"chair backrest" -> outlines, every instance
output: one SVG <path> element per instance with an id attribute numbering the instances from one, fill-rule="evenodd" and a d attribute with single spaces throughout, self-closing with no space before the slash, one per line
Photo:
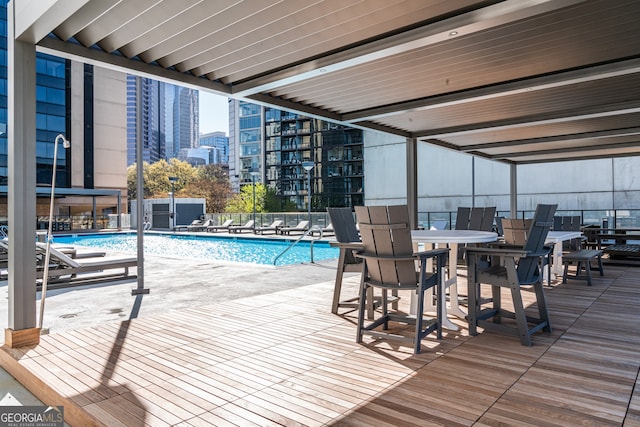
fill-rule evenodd
<path id="1" fill-rule="evenodd" d="M 455 229 L 458 230 L 493 231 L 493 226 L 496 209 L 496 207 L 476 207 L 472 208 L 464 207 L 458 207 L 456 219 L 456 224 Z"/>
<path id="2" fill-rule="evenodd" d="M 558 231 L 580 231 L 581 227 L 581 216 L 554 216 L 554 221 L 553 230 Z"/>
<path id="3" fill-rule="evenodd" d="M 226 227 L 232 224 L 234 220 L 233 219 L 229 219 L 225 221 L 220 227 Z"/>
<path id="4" fill-rule="evenodd" d="M 553 225 L 553 217 L 558 205 L 537 204 L 533 220 L 525 243 L 523 249 L 531 254 L 520 259 L 518 263 L 518 279 L 521 284 L 528 284 L 533 283 L 539 280 L 540 270 L 539 271 L 540 254 L 545 253 L 543 248 L 549 231 Z"/>
<path id="5" fill-rule="evenodd" d="M 413 254 L 413 247 L 411 237 L 411 229 L 408 209 L 407 205 L 396 205 L 392 206 L 356 206 L 355 208 L 363 245 L 363 253 L 382 257 L 403 256 L 409 256 Z M 398 286 L 416 284 L 416 268 L 414 259 L 397 260 L 389 259 L 374 259 L 366 258 L 367 276 L 366 280 L 379 285 Z"/>
<path id="6" fill-rule="evenodd" d="M 331 223 L 334 230 L 336 241 L 340 243 L 345 243 L 360 242 L 360 237 L 351 208 L 347 207 L 338 208 L 334 207 L 335 208 L 327 208 Z"/>
<path id="7" fill-rule="evenodd" d="M 578 214 L 578 216 L 554 216 L 554 220 L 553 231 L 581 231 L 581 218 Z M 582 244 L 582 239 L 578 238 L 579 239 L 566 240 L 562 242 L 563 250 L 572 251 L 580 249 Z"/>
<path id="8" fill-rule="evenodd" d="M 528 236 L 533 220 L 531 219 L 518 219 L 502 218 L 501 223 L 502 223 L 503 235 L 505 243 L 515 245 L 524 246 Z"/>
<path id="9" fill-rule="evenodd" d="M 469 224 L 471 212 L 471 208 L 467 207 L 458 207 L 456 216 L 455 229 L 458 230 L 469 230 Z"/>
<path id="10" fill-rule="evenodd" d="M 499 216 L 495 218 L 495 222 L 496 230 L 495 230 L 499 236 L 504 236 L 504 232 L 502 220 L 505 217 Z"/>

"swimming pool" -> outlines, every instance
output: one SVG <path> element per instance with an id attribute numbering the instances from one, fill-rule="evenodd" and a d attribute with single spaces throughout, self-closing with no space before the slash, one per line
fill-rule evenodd
<path id="1" fill-rule="evenodd" d="M 274 259 L 290 245 L 293 240 L 286 240 L 226 237 L 190 236 L 166 234 L 145 233 L 144 238 L 145 255 L 153 255 L 196 259 L 241 262 L 260 264 L 273 265 Z M 53 243 L 58 244 L 69 244 L 103 249 L 109 251 L 137 253 L 137 238 L 136 233 L 111 233 L 109 234 L 87 234 L 54 236 Z M 296 264 L 310 261 L 310 243 L 302 240 L 277 260 L 277 265 Z M 313 246 L 314 261 L 338 258 L 340 252 L 325 242 L 315 242 Z"/>

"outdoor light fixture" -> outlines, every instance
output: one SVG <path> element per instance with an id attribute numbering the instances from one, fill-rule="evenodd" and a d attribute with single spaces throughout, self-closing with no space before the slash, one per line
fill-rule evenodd
<path id="1" fill-rule="evenodd" d="M 55 139 L 54 143 L 53 162 L 53 167 L 51 183 L 51 191 L 49 213 L 49 218 L 47 234 L 43 276 L 42 281 L 41 299 L 39 323 L 39 329 L 42 329 L 44 310 L 47 288 L 50 257 L 50 251 L 52 236 L 52 228 L 54 204 L 55 185 L 56 181 L 57 157 L 58 144 L 62 142 L 64 148 L 66 149 L 70 148 L 70 142 L 62 134 L 58 134 Z"/>
<path id="2" fill-rule="evenodd" d="M 311 198 L 312 194 L 311 179 L 311 170 L 312 170 L 314 166 L 314 162 L 310 161 L 303 161 L 302 163 L 302 167 L 306 170 L 308 177 L 308 219 L 309 225 L 308 223 L 309 230 L 311 227 Z"/>
<path id="3" fill-rule="evenodd" d="M 259 174 L 259 172 L 255 171 L 254 168 L 250 168 L 250 174 L 252 178 L 253 192 L 253 224 L 255 230 L 256 218 L 256 184 L 255 179 Z"/>

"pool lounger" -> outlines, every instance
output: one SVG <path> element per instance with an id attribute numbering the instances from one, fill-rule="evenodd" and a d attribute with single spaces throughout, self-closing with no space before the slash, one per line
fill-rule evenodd
<path id="1" fill-rule="evenodd" d="M 50 265 L 48 275 L 50 281 L 64 280 L 68 282 L 84 282 L 98 279 L 115 278 L 113 277 L 129 278 L 129 267 L 137 267 L 137 258 L 128 256 L 103 256 L 88 258 L 74 259 L 55 248 L 50 247 Z M 42 243 L 36 243 L 37 252 L 44 258 L 46 249 L 46 244 Z M 37 277 L 41 279 L 43 275 L 43 269 L 38 269 Z M 105 272 L 106 270 L 110 274 L 96 274 Z M 77 275 L 82 273 L 82 277 Z"/>

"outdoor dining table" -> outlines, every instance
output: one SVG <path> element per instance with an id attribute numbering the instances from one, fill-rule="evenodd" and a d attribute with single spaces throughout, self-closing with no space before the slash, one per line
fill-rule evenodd
<path id="1" fill-rule="evenodd" d="M 447 289 L 449 290 L 450 303 L 448 307 L 446 302 L 442 310 L 443 327 L 452 330 L 456 330 L 459 328 L 447 318 L 447 314 L 451 314 L 464 318 L 467 314 L 460 308 L 457 287 L 458 247 L 461 244 L 488 243 L 497 241 L 498 234 L 493 232 L 470 230 L 412 230 L 411 234 L 413 243 L 417 250 L 418 244 L 434 245 L 439 246 L 447 245 L 450 249 L 448 270 L 448 274 L 441 286 L 440 292 L 446 293 Z M 425 303 L 425 311 L 436 310 L 432 303 L 432 298 L 428 298 L 428 303 Z M 415 314 L 416 308 L 414 302 L 415 298 L 412 297 L 410 311 Z"/>
<path id="2" fill-rule="evenodd" d="M 545 242 L 547 245 L 554 244 L 553 259 L 551 270 L 552 275 L 557 277 L 563 275 L 563 262 L 562 258 L 563 252 L 563 242 L 575 239 L 580 239 L 584 234 L 580 231 L 549 231 Z M 551 278 L 547 278 L 549 284 Z"/>

